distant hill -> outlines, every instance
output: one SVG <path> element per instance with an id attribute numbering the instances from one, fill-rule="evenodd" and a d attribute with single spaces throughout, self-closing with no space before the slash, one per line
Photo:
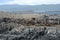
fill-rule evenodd
<path id="1" fill-rule="evenodd" d="M 26 11 L 26 10 L 38 12 L 39 11 L 60 11 L 60 4 L 54 4 L 56 5 L 51 4 L 49 5 L 0 5 L 0 11 L 8 11 L 12 12 L 19 11 Z"/>

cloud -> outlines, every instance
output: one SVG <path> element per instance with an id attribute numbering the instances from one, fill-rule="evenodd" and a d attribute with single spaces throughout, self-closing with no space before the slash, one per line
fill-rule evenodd
<path id="1" fill-rule="evenodd" d="M 60 0 L 11 0 L 11 1 L 3 3 L 0 3 L 1 4 L 15 4 L 26 5 L 35 5 L 46 4 L 60 4 Z"/>

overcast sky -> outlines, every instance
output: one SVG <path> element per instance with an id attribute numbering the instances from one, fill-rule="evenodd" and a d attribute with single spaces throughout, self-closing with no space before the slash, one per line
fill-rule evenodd
<path id="1" fill-rule="evenodd" d="M 12 4 L 16 4 L 25 5 L 36 5 L 47 4 L 60 4 L 60 0 L 0 0 L 0 5 Z"/>

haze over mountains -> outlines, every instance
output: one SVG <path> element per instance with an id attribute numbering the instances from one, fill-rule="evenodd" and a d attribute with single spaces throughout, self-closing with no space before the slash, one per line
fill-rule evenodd
<path id="1" fill-rule="evenodd" d="M 47 13 L 53 11 L 52 13 L 54 13 L 54 12 L 59 14 L 60 12 L 60 4 L 51 4 L 47 5 L 0 5 L 0 11 L 5 11 L 10 12 L 23 11 L 29 11 L 33 12 L 31 11 L 38 12 L 46 12 L 47 10 Z"/>

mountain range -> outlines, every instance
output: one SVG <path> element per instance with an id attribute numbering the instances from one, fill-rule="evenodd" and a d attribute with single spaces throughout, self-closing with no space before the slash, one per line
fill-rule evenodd
<path id="1" fill-rule="evenodd" d="M 50 4 L 48 5 L 0 5 L 0 11 L 4 11 L 11 12 L 22 11 L 26 11 L 33 12 L 31 11 L 38 12 L 47 12 L 45 11 L 49 12 L 54 11 L 55 13 L 55 11 L 59 13 L 60 13 L 60 4 Z"/>

